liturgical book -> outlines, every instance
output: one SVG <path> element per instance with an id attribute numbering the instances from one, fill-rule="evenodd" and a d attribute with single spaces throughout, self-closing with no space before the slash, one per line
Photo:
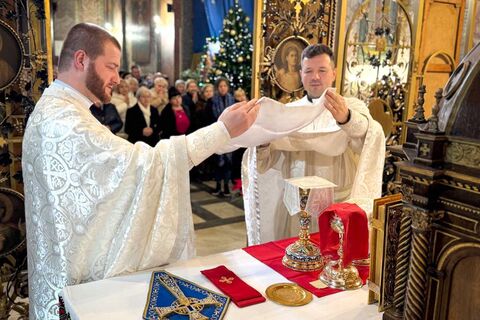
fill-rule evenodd
<path id="1" fill-rule="evenodd" d="M 158 271 L 152 273 L 147 300 L 143 316 L 144 319 L 152 320 L 161 319 L 183 320 L 190 319 L 201 319 L 205 318 L 215 320 L 219 320 L 223 318 L 231 298 L 212 291 L 187 280 L 178 277 L 165 271 Z"/>

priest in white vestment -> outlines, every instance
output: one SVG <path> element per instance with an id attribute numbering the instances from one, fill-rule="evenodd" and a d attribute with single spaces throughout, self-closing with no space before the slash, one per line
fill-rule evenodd
<path id="1" fill-rule="evenodd" d="M 315 104 L 325 91 L 325 105 L 326 109 L 309 125 L 296 132 L 265 145 L 247 149 L 243 161 L 242 175 L 248 242 L 251 245 L 298 235 L 299 230 L 298 215 L 290 216 L 283 202 L 284 186 L 284 179 L 295 177 L 312 176 L 316 175 L 326 179 L 337 185 L 335 189 L 335 202 L 355 202 L 368 213 L 372 211 L 373 199 L 380 197 L 385 148 L 385 140 L 381 126 L 371 117 L 365 104 L 359 99 L 342 97 L 329 88 L 335 79 L 335 66 L 333 60 L 333 53 L 329 47 L 321 44 L 308 46 L 302 53 L 302 61 L 301 78 L 308 95 L 288 106 L 303 106 Z M 317 222 L 312 222 L 313 231 L 318 230 Z"/>
<path id="2" fill-rule="evenodd" d="M 189 189 L 189 169 L 201 162 L 229 141 L 246 130 L 254 121 L 259 108 L 254 101 L 236 104 L 221 115 L 218 122 L 191 134 L 160 141 L 154 148 L 142 143 L 133 144 L 113 134 L 90 114 L 89 107 L 96 101 L 109 102 L 114 85 L 119 83 L 120 47 L 116 39 L 98 26 L 83 23 L 75 26 L 69 31 L 60 55 L 58 79 L 44 92 L 28 122 L 23 143 L 23 166 L 27 231 L 30 313 L 30 319 L 58 319 L 58 295 L 63 287 L 153 267 L 194 255 L 193 228 Z"/>

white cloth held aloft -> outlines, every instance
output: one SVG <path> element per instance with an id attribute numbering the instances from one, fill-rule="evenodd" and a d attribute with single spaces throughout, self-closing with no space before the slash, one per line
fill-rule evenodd
<path id="1" fill-rule="evenodd" d="M 230 152 L 241 147 L 252 147 L 264 144 L 278 139 L 300 130 L 308 125 L 324 112 L 325 108 L 324 103 L 326 99 L 324 93 L 320 98 L 315 99 L 313 103 L 303 104 L 294 103 L 286 105 L 282 103 L 266 97 L 260 98 L 257 103 L 260 104 L 259 112 L 255 122 L 249 129 L 239 136 L 232 139 L 228 145 L 218 153 Z M 336 122 L 327 124 L 325 123 L 318 124 L 323 128 L 328 128 L 331 130 L 340 130 Z M 228 107 L 225 112 L 228 112 Z"/>

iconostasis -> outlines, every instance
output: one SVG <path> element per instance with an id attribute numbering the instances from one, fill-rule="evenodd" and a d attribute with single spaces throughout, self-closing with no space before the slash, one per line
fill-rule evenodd
<path id="1" fill-rule="evenodd" d="M 1 2 L 0 11 L 0 128 L 1 132 L 0 139 L 0 186 L 11 188 L 23 193 L 23 185 L 21 169 L 21 147 L 26 120 L 33 109 L 36 102 L 52 78 L 53 73 L 51 60 L 49 2 L 42 0 L 32 1 L 24 0 L 20 1 L 9 0 Z"/>

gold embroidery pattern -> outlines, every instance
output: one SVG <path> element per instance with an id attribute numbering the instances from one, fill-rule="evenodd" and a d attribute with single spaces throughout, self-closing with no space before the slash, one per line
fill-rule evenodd
<path id="1" fill-rule="evenodd" d="M 220 282 L 228 284 L 231 284 L 233 282 L 234 278 L 235 277 L 228 277 L 228 278 L 224 276 L 222 276 L 219 281 Z"/>

